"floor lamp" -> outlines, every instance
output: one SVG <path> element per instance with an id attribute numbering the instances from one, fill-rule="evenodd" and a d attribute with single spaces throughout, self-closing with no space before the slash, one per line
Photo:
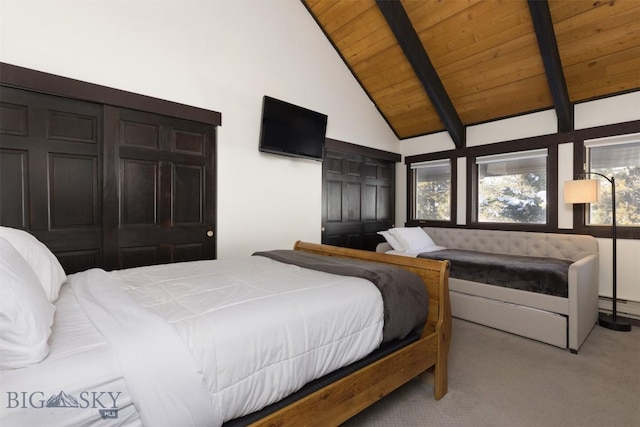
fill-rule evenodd
<path id="1" fill-rule="evenodd" d="M 613 270 L 612 284 L 613 296 L 613 306 L 611 314 L 603 313 L 599 313 L 599 325 L 612 330 L 621 331 L 631 331 L 631 323 L 617 317 L 617 240 L 616 213 L 615 186 L 615 180 L 613 176 L 611 178 L 596 172 L 584 172 L 582 176 L 593 175 L 597 175 L 607 180 L 612 186 L 611 194 L 612 210 L 612 220 Z M 580 180 L 565 181 L 564 196 L 565 203 L 577 204 L 594 203 L 598 201 L 599 197 L 599 181 L 596 179 L 578 179 Z"/>

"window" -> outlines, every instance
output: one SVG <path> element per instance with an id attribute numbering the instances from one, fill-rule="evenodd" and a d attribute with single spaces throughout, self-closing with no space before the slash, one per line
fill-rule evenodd
<path id="1" fill-rule="evenodd" d="M 477 221 L 488 223 L 502 223 L 547 224 L 547 149 L 533 150 L 476 157 L 477 175 Z"/>
<path id="2" fill-rule="evenodd" d="M 420 220 L 450 221 L 451 216 L 451 159 L 443 159 L 441 160 L 430 161 L 411 164 L 414 188 L 415 190 L 413 219 Z"/>
<path id="3" fill-rule="evenodd" d="M 640 227 L 640 133 L 621 136 L 588 140 L 584 142 L 586 152 L 587 166 L 586 170 L 615 178 L 616 198 L 616 220 L 618 226 L 633 226 Z M 591 204 L 587 212 L 586 224 L 591 225 L 610 225 L 612 221 L 611 196 L 612 185 L 605 179 L 592 174 L 589 178 L 600 179 L 600 202 Z"/>

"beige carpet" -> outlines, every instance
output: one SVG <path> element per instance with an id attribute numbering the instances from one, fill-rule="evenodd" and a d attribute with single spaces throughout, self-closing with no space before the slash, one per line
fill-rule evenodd
<path id="1" fill-rule="evenodd" d="M 596 326 L 577 354 L 548 345 L 454 318 L 452 344 L 449 361 L 449 393 L 439 401 L 433 399 L 432 375 L 428 373 L 402 387 L 344 424 L 349 427 L 370 426 L 390 427 L 399 426 L 481 426 L 536 427 L 541 426 L 586 427 L 593 426 L 640 427 L 640 327 L 634 326 L 632 332 L 616 332 Z"/>

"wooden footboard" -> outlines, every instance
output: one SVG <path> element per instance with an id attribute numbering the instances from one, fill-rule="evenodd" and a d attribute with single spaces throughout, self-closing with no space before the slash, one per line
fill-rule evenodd
<path id="1" fill-rule="evenodd" d="M 294 249 L 312 253 L 380 262 L 394 265 L 416 273 L 422 278 L 429 295 L 429 314 L 421 338 L 417 341 L 275 412 L 252 424 L 254 426 L 337 426 L 391 392 L 428 369 L 434 367 L 435 382 L 434 387 L 434 397 L 439 400 L 447 393 L 447 362 L 451 336 L 451 314 L 448 285 L 449 261 L 437 261 L 389 255 L 379 253 L 300 242 L 296 242 Z"/>

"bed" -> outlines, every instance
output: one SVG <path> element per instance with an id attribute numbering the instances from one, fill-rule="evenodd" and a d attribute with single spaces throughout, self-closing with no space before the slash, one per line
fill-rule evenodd
<path id="1" fill-rule="evenodd" d="M 51 277 L 58 285 L 22 297 L 40 299 L 39 304 L 9 304 L 3 289 L 2 312 L 37 307 L 29 314 L 37 328 L 25 328 L 25 321 L 0 325 L 17 350 L 29 343 L 28 366 L 0 370 L 0 425 L 140 425 L 142 409 L 131 392 L 158 398 L 154 406 L 168 417 L 185 414 L 177 423 L 165 418 L 155 425 L 333 425 L 338 425 L 404 383 L 431 368 L 435 376 L 434 397 L 439 400 L 447 391 L 447 361 L 451 329 L 447 262 L 419 260 L 298 242 L 293 251 L 336 259 L 354 259 L 391 264 L 418 274 L 428 292 L 428 316 L 421 331 L 383 345 L 359 359 L 381 340 L 380 330 L 354 332 L 374 339 L 361 348 L 332 367 L 319 362 L 320 372 L 282 386 L 257 379 L 268 399 L 259 405 L 253 395 L 246 407 L 212 409 L 192 420 L 191 405 L 208 406 L 198 387 L 210 366 L 202 362 L 214 352 L 206 350 L 191 356 L 183 351 L 207 333 L 191 334 L 192 325 L 187 322 L 171 325 L 171 321 L 188 319 L 186 305 L 171 307 L 159 303 L 163 295 L 156 282 L 142 282 L 142 276 L 159 275 L 166 282 L 169 269 L 196 270 L 216 259 L 216 130 L 222 114 L 0 63 L 0 90 L 3 127 L 0 131 L 0 225 L 27 231 L 49 248 L 31 260 L 26 269 L 32 268 L 37 278 L 16 282 L 14 292 L 26 291 L 21 284 Z M 77 296 L 75 286 L 105 275 L 101 269 L 111 272 L 105 276 L 107 286 L 85 296 L 84 304 L 97 305 L 99 315 L 120 324 L 116 332 L 97 328 Z M 207 310 L 206 282 L 197 287 L 171 286 L 190 302 L 189 309 Z M 135 310 L 123 313 L 129 321 L 117 322 L 112 317 L 131 300 L 149 307 L 145 311 L 169 318 L 169 322 L 157 322 Z M 178 360 L 198 376 L 169 378 L 169 385 L 154 387 Z M 240 325 L 247 331 L 265 325 L 289 307 L 280 303 L 283 309 L 257 318 L 248 315 Z M 152 356 L 140 357 L 146 348 L 127 353 L 127 347 L 142 340 L 156 349 Z M 124 276 L 130 274 L 150 292 L 142 297 Z M 370 285 L 364 285 L 369 316 L 376 316 Z M 141 381 L 131 381 L 124 371 L 151 370 Z M 320 339 L 329 339 L 331 330 L 352 322 L 343 321 L 320 330 Z M 232 353 L 239 360 L 250 358 L 244 349 L 257 347 L 253 342 Z M 347 282 L 348 287 L 363 288 L 362 279 L 352 279 L 333 286 L 334 291 Z M 122 359 L 153 361 L 125 369 Z M 300 389 L 282 399 L 269 393 L 278 388 L 283 395 L 305 383 Z M 109 339 L 129 339 L 116 350 Z M 134 334 L 135 325 L 144 325 L 142 337 Z M 248 413 L 272 400 L 277 400 L 264 409 Z M 156 355 L 170 358 L 170 362 L 156 362 Z M 65 270 L 44 267 L 58 262 Z M 354 303 L 340 313 L 349 317 Z M 278 262 L 262 256 L 261 264 Z M 233 377 L 235 367 L 224 373 Z M 244 264 L 244 273 L 253 271 Z M 3 343 L 0 350 L 12 349 Z M 52 328 L 51 336 L 42 334 Z M 0 316 L 3 322 L 12 318 Z"/>
<path id="2" fill-rule="evenodd" d="M 0 385 L 5 403 L 0 409 L 1 425 L 230 425 L 338 425 L 406 382 L 432 367 L 436 400 L 447 393 L 447 360 L 452 327 L 448 289 L 448 262 L 407 258 L 297 241 L 293 251 L 272 251 L 237 260 L 213 260 L 166 264 L 111 271 L 92 269 L 67 276 L 61 286 L 43 287 L 38 296 L 54 303 L 44 302 L 34 317 L 51 316 L 49 305 L 56 307 L 49 339 L 25 329 L 24 321 L 1 326 L 12 328 L 33 345 L 23 366 L 7 355 L 13 351 L 3 334 L 3 353 Z M 391 331 L 385 291 L 361 277 L 336 275 L 320 268 L 295 265 L 301 257 L 312 263 L 344 265 L 345 260 L 353 261 L 369 278 L 399 267 L 403 273 L 414 273 L 427 293 L 422 323 L 409 327 L 412 331 Z M 3 273 L 21 267 L 18 251 L 36 276 L 12 283 L 15 288 L 27 282 L 49 283 L 62 280 L 52 253 L 35 256 L 33 250 L 12 251 L 0 231 Z M 3 298 L 3 313 L 23 309 Z M 3 295 L 13 295 L 10 280 L 3 274 Z M 282 324 L 282 317 L 293 313 L 293 323 Z M 44 319 L 38 328 L 48 328 Z M 401 304 L 412 304 L 413 296 Z"/>
<path id="3" fill-rule="evenodd" d="M 577 353 L 598 321 L 598 242 L 594 237 L 585 235 L 435 227 L 406 227 L 383 233 L 404 234 L 405 240 L 411 246 L 408 252 L 392 250 L 396 253 L 433 259 L 447 259 L 451 262 L 450 281 L 452 312 L 453 316 L 533 339 L 562 348 L 569 348 L 572 353 Z M 386 252 L 400 245 L 391 238 L 392 244 L 386 242 L 379 245 L 377 251 Z"/>

